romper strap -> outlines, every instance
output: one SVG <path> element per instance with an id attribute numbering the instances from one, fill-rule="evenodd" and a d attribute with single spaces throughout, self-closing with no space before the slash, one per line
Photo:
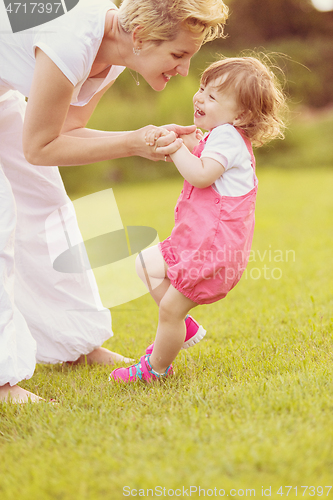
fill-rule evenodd
<path id="1" fill-rule="evenodd" d="M 255 170 L 255 165 L 256 163 L 251 142 L 244 134 L 242 130 L 240 128 L 234 127 L 241 136 L 244 141 L 247 148 L 251 156 L 252 164 L 252 165 Z"/>
<path id="2" fill-rule="evenodd" d="M 255 185 L 256 185 L 258 181 L 256 176 L 255 174 L 255 170 L 256 162 L 255 157 L 253 151 L 252 145 L 250 140 L 248 139 L 240 128 L 234 127 L 241 136 L 250 154 L 251 158 L 252 167 L 254 171 L 255 181 Z"/>

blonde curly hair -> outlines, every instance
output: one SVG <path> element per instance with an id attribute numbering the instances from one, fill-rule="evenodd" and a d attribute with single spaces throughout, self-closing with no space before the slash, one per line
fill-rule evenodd
<path id="1" fill-rule="evenodd" d="M 272 69 L 269 57 L 266 55 L 258 56 L 252 56 L 229 58 L 224 58 L 212 64 L 202 73 L 201 84 L 205 86 L 215 80 L 222 80 L 216 84 L 217 90 L 222 92 L 231 90 L 236 93 L 236 97 L 241 113 L 234 125 L 242 130 L 255 146 L 259 147 L 275 138 L 284 138 L 285 121 L 287 110 L 286 97 L 279 81 Z"/>
<path id="2" fill-rule="evenodd" d="M 224 4 L 222 0 L 123 0 L 120 6 L 118 18 L 121 26 L 125 32 L 130 33 L 138 26 L 141 26 L 140 35 L 141 40 L 152 41 L 159 43 L 172 40 L 176 37 L 180 28 L 187 29 L 194 34 L 203 35 L 203 43 L 210 41 L 223 36 L 223 28 L 228 16 L 228 7 Z"/>

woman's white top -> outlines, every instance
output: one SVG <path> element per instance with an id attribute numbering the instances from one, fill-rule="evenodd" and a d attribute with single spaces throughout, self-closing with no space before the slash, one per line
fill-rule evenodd
<path id="1" fill-rule="evenodd" d="M 251 163 L 251 157 L 244 141 L 239 133 L 232 124 L 224 124 L 215 128 L 211 131 L 200 158 L 210 158 L 216 160 L 224 166 L 225 172 L 217 179 L 213 185 L 214 189 L 223 196 L 241 196 L 247 193 L 254 188 L 254 172 Z"/>
<path id="2" fill-rule="evenodd" d="M 12 33 L 3 2 L 0 2 L 0 95 L 11 89 L 18 90 L 28 98 L 35 68 L 35 50 L 38 46 L 58 67 L 73 85 L 74 89 L 71 105 L 84 106 L 95 94 L 118 76 L 125 68 L 121 66 L 111 66 L 109 73 L 105 78 L 88 78 L 104 34 L 106 14 L 108 10 L 117 9 L 111 0 L 80 0 L 78 4 L 67 13 L 45 24 L 16 33 Z"/>

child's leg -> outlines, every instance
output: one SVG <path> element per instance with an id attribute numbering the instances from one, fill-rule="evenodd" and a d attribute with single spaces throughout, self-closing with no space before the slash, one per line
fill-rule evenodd
<path id="1" fill-rule="evenodd" d="M 159 322 L 157 330 L 156 338 L 150 360 L 152 366 L 155 371 L 159 373 L 164 373 L 166 369 L 173 361 L 184 344 L 186 332 L 185 318 L 189 311 L 197 305 L 197 304 L 184 296 L 170 284 L 170 280 L 167 276 L 167 271 L 168 267 L 157 245 L 143 250 L 136 260 L 136 268 L 139 276 L 145 284 L 153 298 L 159 307 Z M 196 334 L 199 328 L 203 332 L 196 342 L 200 340 L 206 332 L 199 324 L 198 327 L 194 332 Z"/>
<path id="2" fill-rule="evenodd" d="M 144 282 L 152 297 L 158 305 L 168 289 L 170 285 L 170 281 L 167 275 L 167 266 L 157 245 L 144 250 L 139 254 L 136 260 L 136 270 L 139 277 Z"/>
<path id="3" fill-rule="evenodd" d="M 151 354 L 146 351 L 147 355 L 142 357 L 139 363 L 127 368 L 119 368 L 110 373 L 110 380 L 130 382 L 140 379 L 149 381 L 159 374 L 164 375 L 184 344 L 188 325 L 184 322 L 188 312 L 197 304 L 184 296 L 170 284 L 170 280 L 167 277 L 167 266 L 158 247 L 154 246 L 142 251 L 136 260 L 136 266 L 138 275 L 146 285 L 153 298 L 159 306 L 159 321 L 155 343 L 149 347 Z M 200 337 L 191 345 L 201 340 L 206 331 L 191 318 L 192 322 L 189 327 L 190 339 L 200 333 Z M 150 355 L 149 364 L 145 358 Z M 157 373 L 152 373 L 151 368 Z"/>
<path id="4" fill-rule="evenodd" d="M 168 288 L 160 302 L 159 309 L 159 320 L 155 342 L 153 351 L 150 358 L 150 362 L 153 369 L 159 373 L 164 373 L 167 368 L 175 358 L 183 345 L 186 333 L 185 322 L 185 318 L 188 312 L 197 305 L 197 304 L 183 295 L 170 284 Z"/>

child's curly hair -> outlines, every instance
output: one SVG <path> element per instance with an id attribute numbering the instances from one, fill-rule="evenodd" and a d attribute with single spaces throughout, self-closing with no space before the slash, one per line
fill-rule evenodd
<path id="1" fill-rule="evenodd" d="M 203 87 L 217 79 L 222 81 L 216 85 L 218 91 L 227 91 L 234 89 L 240 108 L 242 112 L 233 124 L 242 130 L 255 146 L 261 146 L 275 138 L 284 138 L 285 122 L 284 118 L 287 110 L 286 99 L 279 81 L 268 65 L 253 56 L 247 57 L 224 58 L 211 64 L 202 74 L 201 83 Z"/>

